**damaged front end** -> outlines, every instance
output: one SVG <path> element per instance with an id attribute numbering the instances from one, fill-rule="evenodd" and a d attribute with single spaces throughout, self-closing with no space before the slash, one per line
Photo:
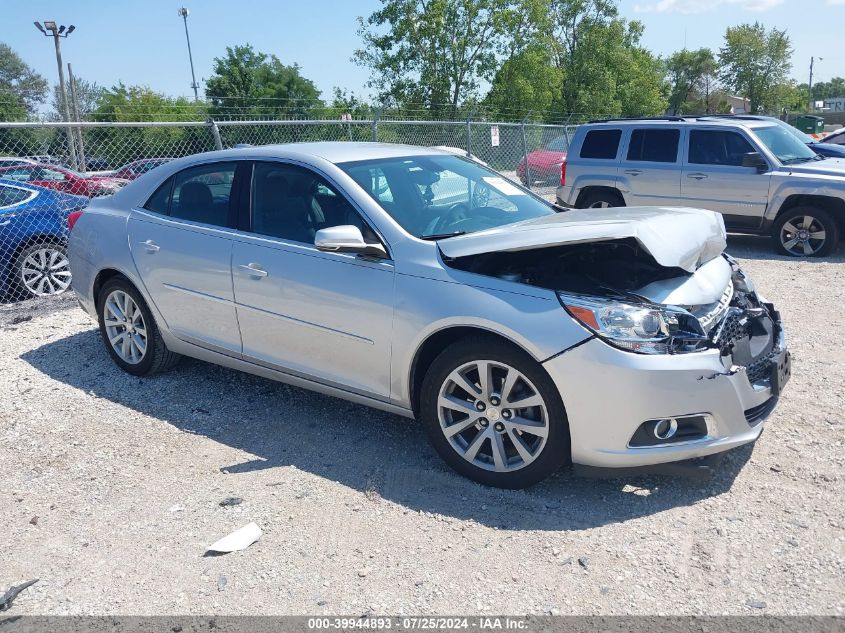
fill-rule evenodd
<path id="1" fill-rule="evenodd" d="M 761 298 L 737 263 L 726 254 L 716 255 L 699 265 L 693 272 L 677 267 L 661 265 L 636 239 L 627 238 L 586 243 L 568 244 L 516 251 L 488 252 L 445 260 L 449 266 L 510 281 L 553 290 L 570 316 L 596 336 L 612 346 L 637 354 L 685 354 L 718 348 L 728 375 L 744 372 L 754 388 L 769 387 L 776 396 L 790 375 L 789 359 L 779 314 L 772 305 Z"/>

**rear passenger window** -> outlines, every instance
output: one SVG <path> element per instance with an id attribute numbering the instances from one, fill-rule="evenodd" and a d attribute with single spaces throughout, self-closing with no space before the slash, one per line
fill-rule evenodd
<path id="1" fill-rule="evenodd" d="M 621 136 L 621 129 L 597 129 L 587 132 L 580 153 L 580 158 L 605 159 L 614 159 L 616 157 Z"/>
<path id="2" fill-rule="evenodd" d="M 169 213 L 170 200 L 173 181 L 173 176 L 164 182 L 153 194 L 148 200 L 144 206 L 144 208 L 150 211 L 164 215 Z"/>
<path id="3" fill-rule="evenodd" d="M 231 192 L 235 174 L 236 162 L 226 162 L 203 165 L 184 170 L 176 174 L 170 205 L 170 217 L 224 227 L 229 225 L 229 212 Z"/>
<path id="4" fill-rule="evenodd" d="M 657 129 L 636 129 L 632 132 L 627 154 L 627 160 L 632 161 L 675 163 L 677 159 L 680 131 L 676 129 Z"/>
<path id="5" fill-rule="evenodd" d="M 692 164 L 724 165 L 731 166 L 742 166 L 744 154 L 756 151 L 753 147 L 741 134 L 731 131 L 709 130 L 691 130 L 690 133 L 688 162 Z"/>

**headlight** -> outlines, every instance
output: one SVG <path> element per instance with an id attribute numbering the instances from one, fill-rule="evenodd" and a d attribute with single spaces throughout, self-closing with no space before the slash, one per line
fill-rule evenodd
<path id="1" fill-rule="evenodd" d="M 616 300 L 596 297 L 558 293 L 560 301 L 569 314 L 582 325 L 613 345 L 626 350 L 646 354 L 658 354 L 681 353 L 697 351 L 706 344 L 707 339 L 696 318 L 687 311 L 677 307 L 652 304 L 637 304 Z"/>

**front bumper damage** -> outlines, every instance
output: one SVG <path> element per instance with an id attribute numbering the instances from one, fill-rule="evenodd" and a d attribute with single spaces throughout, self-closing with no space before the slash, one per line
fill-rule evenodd
<path id="1" fill-rule="evenodd" d="M 597 469 L 630 469 L 673 463 L 672 473 L 701 471 L 701 464 L 686 461 L 716 455 L 756 440 L 762 431 L 765 418 L 773 411 L 791 370 L 790 358 L 780 317 L 774 306 L 760 299 L 750 290 L 748 296 L 738 293 L 731 306 L 711 331 L 709 348 L 695 353 L 656 355 L 636 354 L 616 348 L 597 337 L 545 362 L 544 366 L 559 387 L 569 421 L 573 464 L 595 476 Z M 670 420 L 694 422 L 700 431 L 662 441 L 655 436 L 652 443 L 641 441 L 661 420 L 665 428 Z"/>

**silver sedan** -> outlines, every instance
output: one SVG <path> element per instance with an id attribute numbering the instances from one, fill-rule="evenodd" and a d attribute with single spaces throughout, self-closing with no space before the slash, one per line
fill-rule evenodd
<path id="1" fill-rule="evenodd" d="M 127 373 L 144 376 L 172 367 L 183 354 L 418 419 L 441 457 L 458 472 L 490 486 L 519 487 L 535 484 L 565 464 L 617 469 L 675 462 L 715 454 L 755 440 L 789 376 L 789 357 L 778 312 L 761 297 L 736 263 L 724 254 L 725 232 L 720 215 L 708 211 L 652 208 L 561 210 L 476 161 L 439 150 L 397 145 L 345 143 L 318 143 L 245 148 L 190 156 L 153 169 L 110 197 L 93 201 L 72 228 L 68 247 L 75 288 L 81 307 L 97 320 L 108 355 Z"/>

